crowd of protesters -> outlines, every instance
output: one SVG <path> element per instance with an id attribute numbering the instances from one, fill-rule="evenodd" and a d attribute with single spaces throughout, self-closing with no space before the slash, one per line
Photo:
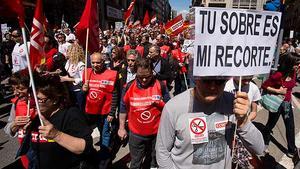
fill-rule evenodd
<path id="1" fill-rule="evenodd" d="M 90 53 L 85 64 L 84 48 L 79 45 L 75 36 L 69 28 L 57 29 L 47 32 L 44 39 L 45 63 L 34 67 L 34 80 L 36 84 L 37 99 L 41 115 L 38 114 L 31 89 L 25 54 L 25 46 L 19 29 L 15 29 L 6 34 L 1 46 L 1 78 L 8 78 L 14 92 L 11 111 L 5 131 L 10 136 L 19 138 L 20 144 L 18 154 L 24 168 L 39 168 L 43 169 L 62 168 L 111 168 L 113 161 L 121 146 L 128 143 L 131 159 L 130 168 L 231 168 L 232 165 L 241 168 L 257 167 L 253 161 L 266 154 L 272 131 L 281 114 L 284 120 L 288 150 L 286 154 L 291 158 L 296 155 L 294 117 L 291 102 L 292 89 L 296 86 L 300 51 L 300 43 L 296 40 L 284 40 L 281 48 L 278 69 L 262 85 L 263 94 L 270 93 L 284 96 L 284 100 L 280 106 L 277 113 L 269 112 L 269 118 L 264 131 L 259 131 L 252 123 L 257 114 L 261 91 L 252 80 L 253 76 L 243 77 L 241 92 L 237 91 L 239 83 L 237 78 L 219 77 L 192 78 L 191 71 L 193 56 L 193 46 L 190 29 L 178 35 L 171 36 L 164 33 L 159 25 L 153 25 L 149 27 L 100 31 L 99 36 L 99 51 Z M 94 148 L 91 134 L 94 127 L 100 131 L 100 137 L 96 144 L 100 146 L 98 153 Z M 189 124 L 198 125 L 194 132 L 203 130 L 203 138 L 193 138 Z M 201 121 L 208 124 L 204 129 L 199 125 Z M 199 124 L 189 122 L 197 117 Z"/>

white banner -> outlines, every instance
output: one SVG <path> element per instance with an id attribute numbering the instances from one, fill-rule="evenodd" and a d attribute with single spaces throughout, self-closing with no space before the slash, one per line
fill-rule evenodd
<path id="1" fill-rule="evenodd" d="M 208 8 L 196 7 L 195 12 L 195 32 L 194 55 L 193 76 L 244 76 L 249 75 L 269 73 L 271 67 L 276 46 L 277 39 L 280 28 L 281 13 L 268 11 L 259 11 L 238 9 Z"/>
<path id="2" fill-rule="evenodd" d="M 123 20 L 123 12 L 121 10 L 107 5 L 106 11 L 107 9 L 106 13 L 107 11 L 107 16 L 112 18 L 119 19 Z"/>

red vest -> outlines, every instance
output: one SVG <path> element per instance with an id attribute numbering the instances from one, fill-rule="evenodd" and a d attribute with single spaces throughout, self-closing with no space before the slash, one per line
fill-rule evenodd
<path id="1" fill-rule="evenodd" d="M 15 116 L 26 116 L 27 114 L 27 100 L 18 100 L 18 98 L 16 97 L 10 100 L 14 105 L 15 103 Z M 34 101 L 32 100 L 31 99 L 30 104 L 31 106 L 29 110 L 29 114 L 31 119 L 34 119 L 35 115 L 36 117 L 36 112 L 34 108 Z M 18 132 L 18 140 L 20 144 L 21 145 L 25 136 L 25 130 L 21 129 L 19 129 Z M 26 168 L 28 168 L 29 161 L 26 155 L 22 155 L 21 158 L 22 165 Z"/>
<path id="2" fill-rule="evenodd" d="M 85 110 L 87 114 L 92 114 L 96 115 L 97 114 L 104 115 L 109 114 L 111 108 L 112 96 L 113 91 L 115 86 L 117 75 L 117 71 L 111 70 L 106 70 L 103 72 L 99 74 L 94 73 L 91 68 L 88 68 L 87 71 L 88 82 L 89 88 L 86 98 L 86 106 Z M 83 83 L 85 83 L 84 74 L 86 72 L 83 72 Z"/>
<path id="3" fill-rule="evenodd" d="M 180 48 L 172 50 L 172 55 L 174 59 L 175 59 L 180 63 L 184 63 L 187 58 L 185 57 L 187 57 L 187 53 L 185 53 L 181 52 Z M 186 73 L 187 71 L 187 69 L 184 65 L 182 68 L 181 66 L 180 73 Z"/>
<path id="4" fill-rule="evenodd" d="M 162 45 L 164 46 L 160 47 L 161 51 L 161 55 L 163 58 L 167 58 L 170 51 L 170 47 L 166 45 Z"/>
<path id="5" fill-rule="evenodd" d="M 141 57 L 145 56 L 144 55 L 144 47 L 139 45 L 138 45 L 135 50 L 137 50 Z"/>
<path id="6" fill-rule="evenodd" d="M 135 47 L 137 48 L 133 49 L 135 50 L 139 53 L 142 58 L 144 54 L 144 47 L 139 45 Z M 125 45 L 123 49 L 125 53 L 125 56 L 130 49 L 131 49 L 130 45 Z"/>
<path id="7" fill-rule="evenodd" d="M 157 106 L 153 106 L 153 102 L 160 102 L 162 98 L 162 91 L 160 83 L 157 79 L 154 85 L 149 87 L 146 89 L 142 88 L 138 88 L 136 79 L 131 85 L 124 96 L 123 100 L 127 107 L 128 113 L 128 123 L 130 131 L 134 133 L 139 135 L 146 136 L 157 134 L 159 124 L 161 115 L 161 111 Z"/>

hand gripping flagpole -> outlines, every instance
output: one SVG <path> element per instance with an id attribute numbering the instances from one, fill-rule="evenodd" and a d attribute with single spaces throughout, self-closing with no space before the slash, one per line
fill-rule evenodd
<path id="1" fill-rule="evenodd" d="M 85 47 L 86 45 L 85 52 L 85 82 L 88 82 L 87 77 L 87 66 L 88 62 L 87 64 L 88 61 L 87 56 L 88 58 L 87 54 L 88 56 L 88 48 L 89 34 L 89 28 L 87 28 L 86 38 L 86 42 Z"/>
<path id="2" fill-rule="evenodd" d="M 232 157 L 234 152 L 235 153 L 236 139 L 237 132 L 236 134 L 237 130 L 237 120 L 236 118 L 235 123 L 234 134 L 232 148 Z M 241 92 L 242 77 L 241 75 L 239 78 L 239 82 L 238 91 Z M 238 166 L 239 165 L 235 166 L 238 167 Z"/>
<path id="3" fill-rule="evenodd" d="M 25 28 L 23 27 L 21 28 L 22 32 L 23 40 L 25 46 L 25 50 L 27 62 L 28 64 L 28 68 L 30 79 L 31 84 L 34 98 L 36 106 L 36 107 L 38 114 L 41 125 L 44 126 L 44 124 L 42 120 L 41 119 L 41 113 L 40 111 L 38 102 L 37 97 L 35 85 L 33 77 L 33 75 L 30 62 L 28 49 L 27 45 L 27 41 L 26 37 Z"/>

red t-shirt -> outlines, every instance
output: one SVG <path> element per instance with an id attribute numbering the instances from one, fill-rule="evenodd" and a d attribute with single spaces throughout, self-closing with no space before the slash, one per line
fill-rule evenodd
<path id="1" fill-rule="evenodd" d="M 265 90 L 268 88 L 266 87 L 272 87 L 276 89 L 279 89 L 282 85 L 282 87 L 287 88 L 287 93 L 285 94 L 284 101 L 291 101 L 291 96 L 293 87 L 297 86 L 296 85 L 296 80 L 294 75 L 293 77 L 290 81 L 286 81 L 286 78 L 284 78 L 282 73 L 280 72 L 276 72 L 270 76 L 268 80 L 267 80 L 262 84 L 262 88 Z"/>

